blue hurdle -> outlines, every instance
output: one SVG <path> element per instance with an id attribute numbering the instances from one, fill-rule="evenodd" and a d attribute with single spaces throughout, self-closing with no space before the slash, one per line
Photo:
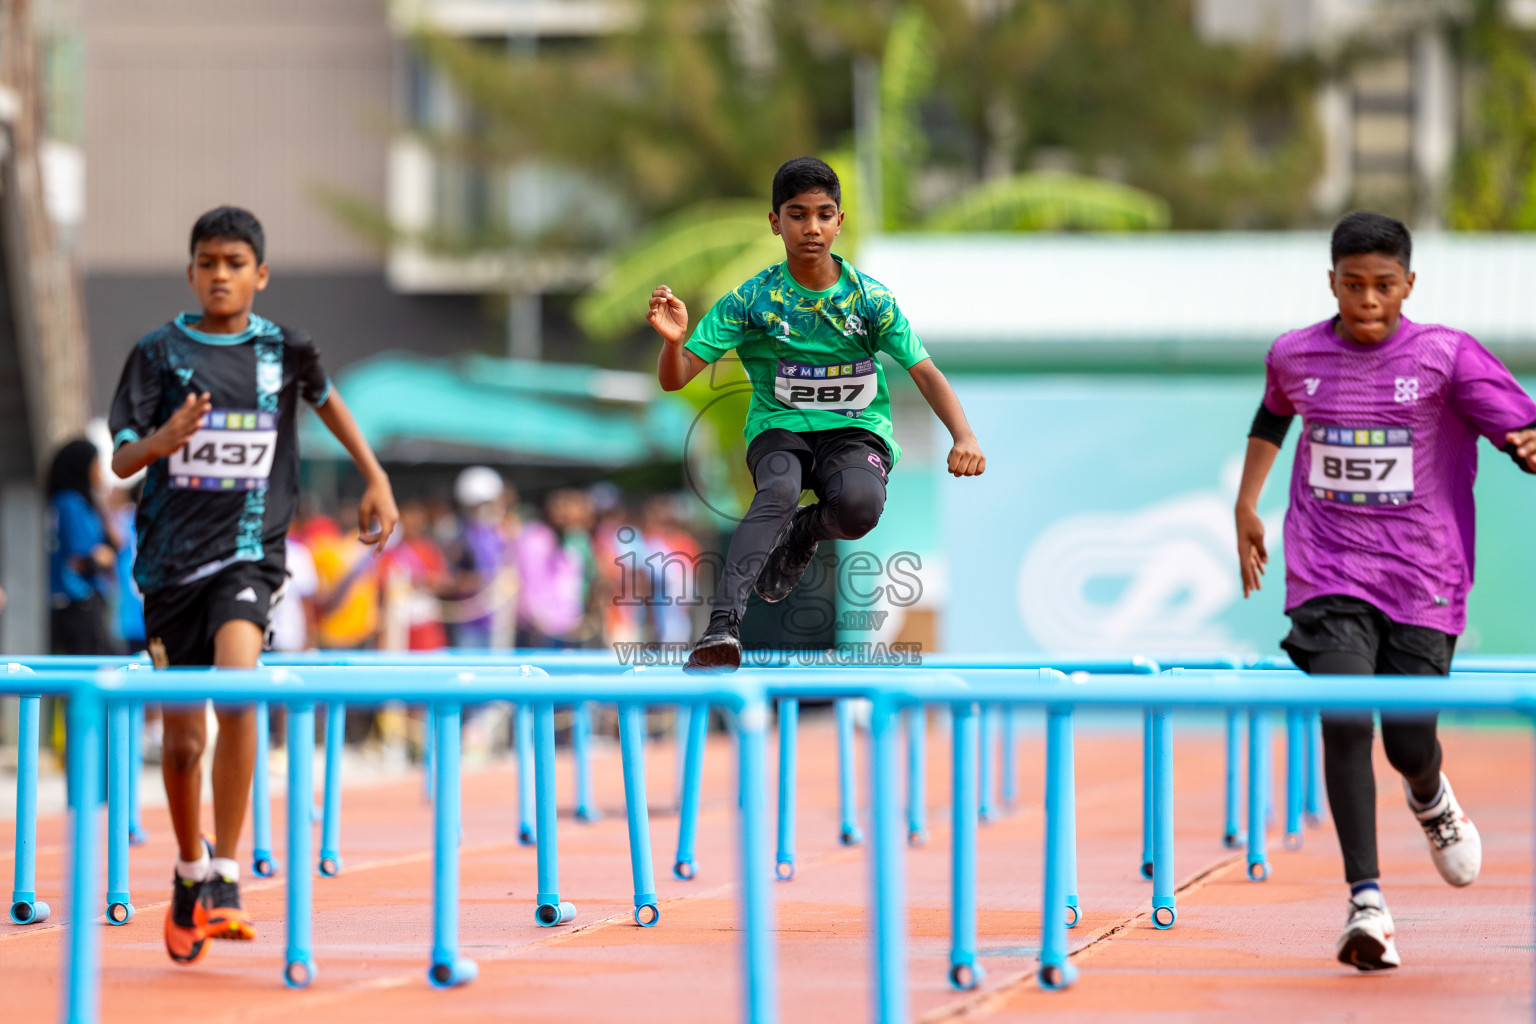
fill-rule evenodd
<path id="1" fill-rule="evenodd" d="M 1171 746 L 1165 734 L 1175 708 L 1248 708 L 1250 729 L 1263 730 L 1272 711 L 1377 708 L 1396 711 L 1441 707 L 1536 712 L 1536 677 L 1495 672 L 1439 678 L 1314 678 L 1290 671 L 1178 671 L 1159 676 L 1102 675 L 1072 686 L 1056 671 L 814 670 L 778 674 L 748 671 L 726 679 L 700 679 L 670 672 L 548 679 L 535 671 L 402 670 L 206 672 L 12 672 L 10 688 L 71 696 L 71 767 L 81 784 L 80 805 L 96 802 L 102 734 L 116 707 L 138 701 L 210 696 L 227 702 L 279 698 L 290 707 L 290 792 L 310 792 L 314 702 L 365 703 L 387 699 L 432 701 L 439 757 L 434 825 L 434 930 L 429 975 L 435 985 L 468 981 L 473 965 L 459 958 L 455 894 L 458 819 L 457 714 L 462 705 L 497 699 L 531 703 L 552 761 L 553 707 L 578 702 L 722 704 L 736 714 L 741 816 L 746 1020 L 776 1020 L 766 863 L 769 838 L 763 816 L 762 749 L 769 679 L 782 696 L 800 700 L 840 695 L 871 700 L 871 892 L 877 1020 L 901 1023 L 907 1020 L 903 830 L 899 799 L 903 781 L 895 746 L 906 707 L 945 704 L 956 724 L 957 780 L 979 759 L 961 733 L 973 728 L 979 707 L 1044 706 L 1047 716 L 1045 872 L 1039 982 L 1050 989 L 1071 985 L 1076 971 L 1066 949 L 1067 899 L 1076 888 L 1071 872 L 1072 768 L 1071 722 L 1075 707 L 1152 707 L 1156 750 L 1154 870 L 1172 874 Z M 81 916 L 68 926 L 66 1020 L 93 1020 L 97 1011 L 98 934 Z M 309 930 L 310 874 L 301 870 L 288 879 L 289 931 L 284 977 L 300 987 L 315 976 Z M 73 815 L 71 905 L 84 908 L 100 898 L 95 814 Z M 290 801 L 290 863 L 309 863 L 309 806 L 299 798 Z M 1250 775 L 1250 828 L 1263 826 L 1263 771 Z M 968 794 L 956 792 L 956 837 L 973 828 L 978 816 Z M 1171 925 L 1176 910 L 1154 881 L 1154 913 Z M 956 857 L 957 897 L 968 875 L 974 907 L 974 865 Z M 969 970 L 977 969 L 972 929 Z"/>
<path id="2" fill-rule="evenodd" d="M 23 925 L 44 922 L 50 917 L 50 906 L 37 898 L 35 874 L 38 760 L 35 755 L 29 758 L 24 753 L 18 758 L 14 879 L 9 913 L 12 923 Z M 40 699 L 38 695 L 22 693 L 19 698 L 19 718 L 18 741 L 20 751 L 36 751 L 39 743 Z M 19 685 L 13 677 L 31 674 L 30 670 L 18 665 L 7 665 L 8 686 Z"/>
<path id="3" fill-rule="evenodd" d="M 1045 655 L 940 656 L 925 656 L 922 670 L 1004 671 L 1053 667 L 1069 673 L 1124 673 L 1154 675 L 1161 669 L 1155 660 L 1139 657 L 1075 657 L 1055 659 Z M 837 697 L 834 701 L 838 742 L 839 786 L 839 841 L 848 846 L 861 842 L 855 770 L 853 716 L 850 698 Z M 694 849 L 698 812 L 697 787 L 702 776 L 703 736 L 691 737 L 685 746 L 683 798 L 680 808 L 679 839 L 673 875 L 684 880 L 695 876 Z M 770 697 L 778 699 L 780 711 L 780 803 L 778 876 L 785 881 L 794 876 L 794 826 L 784 818 L 793 808 L 795 731 L 783 729 L 785 693 L 770 684 Z M 918 711 L 915 718 L 906 719 L 908 743 L 908 842 L 915 846 L 926 840 L 926 811 L 919 791 L 913 789 L 916 767 L 926 762 L 925 736 L 913 731 L 912 723 L 926 721 Z M 996 780 L 997 744 L 978 739 L 979 780 Z M 794 666 L 797 656 L 795 652 L 754 652 L 750 668 Z M 995 813 L 986 795 L 990 786 L 978 780 L 981 795 L 976 813 L 984 821 Z M 1144 825 L 1147 853 L 1142 862 L 1149 864 L 1153 815 L 1148 802 Z M 872 671 L 909 671 L 913 668 L 892 666 L 868 669 Z M 1007 774 L 1016 774 L 1016 763 L 1010 759 Z M 1149 749 L 1147 780 L 1151 778 Z M 797 720 L 798 705 L 791 715 Z M 989 717 L 984 709 L 982 722 Z"/>
<path id="4" fill-rule="evenodd" d="M 1077 976 L 1066 949 L 1066 922 L 1059 910 L 1070 883 L 1066 838 L 1071 718 L 1073 707 L 1155 707 L 1156 732 L 1174 708 L 1247 707 L 1251 722 L 1263 723 L 1271 710 L 1360 709 L 1412 710 L 1439 706 L 1536 712 L 1536 679 L 1529 675 L 1460 675 L 1447 679 L 1424 678 L 1330 677 L 1323 681 L 1297 673 L 1226 671 L 1170 672 L 1153 681 L 1131 676 L 1095 676 L 1082 686 L 1065 689 L 1058 673 L 1041 672 L 1033 679 L 1021 672 L 1004 682 L 970 676 L 967 697 L 981 704 L 1043 705 L 1047 709 L 1046 848 L 1039 983 L 1044 988 L 1063 988 Z M 903 1024 L 910 1019 L 904 984 L 906 967 L 904 899 L 900 884 L 902 849 L 899 838 L 877 827 L 871 847 L 871 873 L 885 885 L 872 904 L 876 1019 L 887 1024 Z M 874 820 L 883 822 L 895 814 L 901 783 L 899 771 L 877 752 L 892 741 L 897 710 L 915 703 L 954 702 L 952 688 L 906 675 L 875 695 L 871 726 L 876 770 L 872 781 Z M 1166 744 L 1159 744 L 1158 791 L 1171 779 L 1171 765 L 1161 765 Z M 1171 867 L 1171 841 L 1165 858 L 1160 841 L 1154 857 L 1157 867 Z M 1159 819 L 1172 813 L 1167 801 L 1158 800 Z M 964 707 L 953 710 L 958 720 L 970 716 Z M 1172 901 L 1164 918 L 1172 924 Z"/>
<path id="5" fill-rule="evenodd" d="M 523 674 L 447 670 L 436 673 L 310 669 L 303 678 L 285 671 L 128 673 L 52 672 L 30 676 L 26 687 L 71 697 L 71 755 L 83 806 L 96 802 L 103 724 L 117 706 L 136 700 L 176 700 L 195 695 L 225 701 L 254 701 L 280 694 L 289 711 L 289 786 L 294 795 L 311 791 L 312 746 L 302 738 L 312 734 L 314 702 L 369 703 L 390 699 L 433 702 L 438 764 L 435 774 L 433 946 L 427 975 L 435 986 L 458 984 L 474 978 L 475 965 L 457 954 L 458 711 L 465 704 L 503 698 L 531 703 L 552 751 L 553 704 L 597 700 L 628 705 L 631 730 L 644 724 L 633 712 L 645 702 L 720 704 L 735 716 L 739 752 L 745 1015 L 751 1022 L 777 1019 L 771 906 L 766 889 L 767 832 L 763 822 L 762 745 L 766 715 L 760 691 L 749 683 L 654 679 L 616 685 L 610 676 L 550 680 L 535 668 Z M 69 924 L 65 1020 L 94 1021 L 98 1008 L 98 933 L 77 916 Z M 302 988 L 316 976 L 309 925 L 313 887 L 308 871 L 298 871 L 288 878 L 288 931 L 283 974 L 286 984 Z M 97 877 L 100 864 L 94 814 L 73 815 L 72 906 L 89 906 L 100 898 Z M 310 854 L 308 801 L 289 800 L 289 862 L 308 863 Z"/>

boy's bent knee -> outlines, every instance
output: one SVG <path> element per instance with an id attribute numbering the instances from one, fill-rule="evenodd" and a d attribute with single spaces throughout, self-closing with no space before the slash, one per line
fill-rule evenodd
<path id="1" fill-rule="evenodd" d="M 828 505 L 836 525 L 839 537 L 843 539 L 858 539 L 870 532 L 879 522 L 885 501 L 885 488 L 873 474 L 861 470 L 845 470 L 838 475 L 836 488 L 829 488 Z"/>

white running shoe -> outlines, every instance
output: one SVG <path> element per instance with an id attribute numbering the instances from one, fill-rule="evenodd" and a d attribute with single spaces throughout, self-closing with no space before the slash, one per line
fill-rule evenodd
<path id="1" fill-rule="evenodd" d="M 1351 897 L 1348 922 L 1337 943 L 1337 957 L 1340 962 L 1363 971 L 1395 968 L 1401 964 L 1394 942 L 1394 924 L 1379 889 L 1366 889 Z"/>
<path id="2" fill-rule="evenodd" d="M 1481 865 L 1481 843 L 1478 831 L 1458 803 L 1448 780 L 1441 774 L 1442 796 L 1436 804 L 1425 810 L 1418 810 L 1405 779 L 1404 786 L 1410 806 L 1428 838 L 1433 861 L 1442 878 L 1450 884 L 1459 887 L 1469 885 L 1478 877 Z"/>

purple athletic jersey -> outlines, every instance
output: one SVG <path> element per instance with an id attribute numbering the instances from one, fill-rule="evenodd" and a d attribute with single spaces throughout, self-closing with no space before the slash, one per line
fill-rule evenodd
<path id="1" fill-rule="evenodd" d="M 1284 534 L 1288 610 L 1322 595 L 1346 595 L 1370 602 L 1395 621 L 1459 635 L 1465 628 L 1465 600 L 1472 584 L 1475 547 L 1473 484 L 1476 476 L 1478 435 L 1501 447 L 1508 433 L 1536 423 L 1536 406 L 1503 364 L 1470 335 L 1443 326 L 1415 324 L 1404 317 L 1392 337 L 1371 346 L 1338 338 L 1331 320 L 1282 335 L 1268 352 L 1264 406 L 1275 415 L 1302 415 L 1303 429 L 1295 457 Z"/>

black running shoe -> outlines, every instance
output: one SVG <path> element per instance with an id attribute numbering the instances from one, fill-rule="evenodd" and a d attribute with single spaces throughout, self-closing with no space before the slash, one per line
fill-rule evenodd
<path id="1" fill-rule="evenodd" d="M 740 615 L 734 612 L 716 611 L 711 617 L 708 627 L 690 654 L 683 671 L 692 673 L 707 672 L 734 671 L 740 667 L 742 651 L 739 635 L 740 631 Z"/>
<path id="2" fill-rule="evenodd" d="M 207 914 L 206 930 L 209 937 L 219 939 L 251 940 L 256 937 L 254 926 L 242 905 L 238 882 L 212 874 L 204 884 L 202 898 Z"/>
<path id="3" fill-rule="evenodd" d="M 755 582 L 755 591 L 763 601 L 774 604 L 785 599 L 802 578 L 817 551 L 818 543 L 809 536 L 810 518 L 819 512 L 819 505 L 800 506 L 781 530 Z"/>
<path id="4" fill-rule="evenodd" d="M 190 965 L 201 959 L 207 951 L 207 913 L 201 900 L 205 882 L 188 880 L 173 874 L 173 896 L 164 922 L 164 935 L 167 952 L 174 962 Z"/>

